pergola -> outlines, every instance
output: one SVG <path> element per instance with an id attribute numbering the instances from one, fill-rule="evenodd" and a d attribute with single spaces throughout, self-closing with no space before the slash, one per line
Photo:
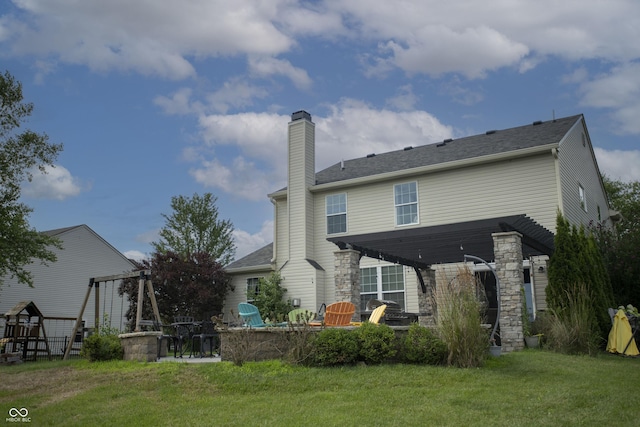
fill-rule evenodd
<path id="1" fill-rule="evenodd" d="M 375 258 L 414 268 L 422 291 L 417 297 L 421 312 L 429 313 L 428 286 L 435 286 L 435 273 L 431 265 L 475 261 L 494 261 L 496 267 L 489 266 L 500 283 L 498 290 L 498 314 L 502 346 L 508 351 L 523 348 L 522 326 L 520 322 L 522 311 L 522 283 L 523 259 L 535 255 L 552 255 L 554 248 L 554 234 L 525 215 L 521 214 L 427 227 L 398 229 L 392 231 L 333 237 L 327 239 L 342 249 L 336 253 L 336 300 L 350 299 L 356 306 L 359 298 L 359 286 L 353 286 L 358 279 L 359 259 L 363 256 Z M 491 336 L 495 333 L 497 322 Z"/>
<path id="2" fill-rule="evenodd" d="M 445 263 L 462 262 L 466 253 L 487 260 L 494 260 L 492 233 L 514 231 L 522 234 L 523 256 L 542 255 L 552 255 L 554 247 L 554 234 L 523 214 L 442 225 L 403 229 L 381 232 L 333 237 L 327 238 L 341 249 L 352 249 L 360 252 L 362 256 L 372 257 L 420 269 L 428 269 L 431 265 Z"/>

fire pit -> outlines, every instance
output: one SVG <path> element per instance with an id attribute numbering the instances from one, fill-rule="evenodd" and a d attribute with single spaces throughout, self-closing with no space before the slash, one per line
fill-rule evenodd
<path id="1" fill-rule="evenodd" d="M 397 302 L 389 300 L 382 300 L 372 299 L 367 302 L 366 311 L 361 313 L 361 317 L 363 321 L 367 320 L 374 309 L 381 305 L 386 304 L 387 306 L 385 313 L 380 322 L 392 326 L 408 326 L 414 322 L 418 322 L 418 313 L 410 313 L 402 311 L 401 307 Z"/>

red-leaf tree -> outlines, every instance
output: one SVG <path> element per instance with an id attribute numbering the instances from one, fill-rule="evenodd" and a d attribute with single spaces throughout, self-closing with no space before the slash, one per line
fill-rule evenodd
<path id="1" fill-rule="evenodd" d="M 174 316 L 192 316 L 197 320 L 207 320 L 213 315 L 219 315 L 222 311 L 224 300 L 228 292 L 232 290 L 231 282 L 222 265 L 207 253 L 200 252 L 192 254 L 188 259 L 171 251 L 162 253 L 155 253 L 150 260 L 145 260 L 139 264 L 139 269 L 147 269 L 151 271 L 151 278 L 155 296 L 163 323 L 172 323 Z M 126 294 L 129 299 L 130 304 L 127 316 L 132 327 L 134 323 L 137 311 L 138 285 L 138 280 L 134 278 L 122 281 L 119 290 L 120 295 Z M 148 319 L 154 319 L 150 301 L 145 288 L 145 294 L 143 302 L 143 318 Z"/>

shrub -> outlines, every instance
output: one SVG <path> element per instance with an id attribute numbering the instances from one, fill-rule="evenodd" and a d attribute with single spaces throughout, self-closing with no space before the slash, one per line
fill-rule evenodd
<path id="1" fill-rule="evenodd" d="M 488 353 L 488 338 L 487 331 L 482 328 L 482 305 L 479 297 L 482 293 L 482 286 L 476 282 L 475 274 L 467 267 L 458 270 L 457 275 L 451 279 L 443 275 L 443 284 L 438 286 L 434 292 L 434 306 L 436 310 L 436 324 L 438 335 L 445 343 L 449 352 L 447 360 L 447 364 L 459 367 L 476 367 L 482 365 Z"/>
<path id="2" fill-rule="evenodd" d="M 281 286 L 282 278 L 279 273 L 274 272 L 268 278 L 259 278 L 258 293 L 249 297 L 253 298 L 253 303 L 257 308 L 265 321 L 278 322 L 284 321 L 287 315 L 293 308 L 290 301 L 285 300 L 285 296 L 287 289 Z"/>
<path id="3" fill-rule="evenodd" d="M 447 361 L 448 350 L 446 344 L 439 338 L 428 328 L 421 326 L 417 323 L 412 323 L 402 343 L 403 360 L 410 363 L 415 363 L 435 365 L 443 364 Z"/>
<path id="4" fill-rule="evenodd" d="M 91 335 L 84 340 L 80 353 L 81 357 L 86 358 L 90 361 L 103 361 L 116 359 L 119 360 L 123 358 L 124 352 L 120 339 L 117 335 L 120 333 L 119 329 L 108 326 L 109 322 L 109 318 L 106 313 L 103 318 L 103 324 L 99 328 L 98 332 Z"/>
<path id="5" fill-rule="evenodd" d="M 113 334 L 104 334 L 98 333 L 90 336 L 85 339 L 80 353 L 81 357 L 86 358 L 91 362 L 98 361 L 103 361 L 123 358 L 123 349 L 119 337 Z"/>
<path id="6" fill-rule="evenodd" d="M 313 358 L 315 351 L 315 341 L 316 335 L 312 327 L 305 323 L 300 326 L 294 326 L 290 324 L 289 331 L 286 335 L 289 345 L 289 351 L 287 355 L 287 359 L 291 364 L 308 365 L 313 364 Z"/>
<path id="7" fill-rule="evenodd" d="M 548 315 L 542 317 L 542 331 L 545 335 L 547 349 L 566 354 L 584 354 L 595 355 L 603 344 L 597 319 L 593 318 L 589 293 L 585 285 L 575 285 L 566 290 L 566 306 L 558 310 L 551 309 Z"/>
<path id="8" fill-rule="evenodd" d="M 396 354 L 395 343 L 395 333 L 387 324 L 376 324 L 368 322 L 364 322 L 361 326 L 354 330 L 353 333 L 357 338 L 359 345 L 359 359 L 369 364 L 379 364 L 392 357 Z"/>
<path id="9" fill-rule="evenodd" d="M 314 359 L 314 363 L 319 366 L 332 366 L 346 364 L 351 364 L 356 362 L 359 354 L 359 344 L 356 336 L 348 330 L 336 328 L 328 328 L 318 333 L 314 341 L 315 348 Z"/>

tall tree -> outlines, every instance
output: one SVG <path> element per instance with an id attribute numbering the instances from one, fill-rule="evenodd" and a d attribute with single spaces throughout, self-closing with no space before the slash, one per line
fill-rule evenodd
<path id="1" fill-rule="evenodd" d="M 555 241 L 555 250 L 549 261 L 548 277 L 549 281 L 546 291 L 546 300 L 549 307 L 559 312 L 571 308 L 576 289 L 583 287 L 587 294 L 585 298 L 591 318 L 597 328 L 597 332 L 600 337 L 605 337 L 610 328 L 610 320 L 606 309 L 613 304 L 611 283 L 603 262 L 602 255 L 597 249 L 597 245 L 593 234 L 587 231 L 584 226 L 576 227 L 571 227 L 566 219 L 558 212 Z"/>
<path id="2" fill-rule="evenodd" d="M 615 306 L 631 304 L 636 306 L 640 305 L 640 286 L 638 286 L 638 279 L 640 272 L 640 181 L 626 182 L 610 179 L 604 176 L 603 180 L 611 208 L 620 212 L 623 219 L 613 228 L 599 224 L 592 227 L 609 276 L 611 280 Z"/>
<path id="3" fill-rule="evenodd" d="M 210 193 L 205 193 L 203 197 L 195 193 L 192 198 L 181 196 L 174 196 L 171 200 L 171 207 L 174 212 L 170 215 L 162 214 L 166 221 L 165 225 L 160 232 L 160 241 L 151 243 L 156 252 L 163 253 L 172 251 L 186 258 L 190 258 L 194 253 L 207 253 L 221 264 L 226 265 L 231 262 L 235 254 L 235 246 L 232 235 L 234 229 L 230 220 L 221 220 L 216 206 L 217 198 Z"/>
<path id="4" fill-rule="evenodd" d="M 61 247 L 58 239 L 39 233 L 29 225 L 28 217 L 33 210 L 19 201 L 22 183 L 32 180 L 32 171 L 36 166 L 43 173 L 46 166 L 52 166 L 62 148 L 62 144 L 50 144 L 46 134 L 39 134 L 29 130 L 18 130 L 32 113 L 33 104 L 23 102 L 22 85 L 6 70 L 0 77 L 0 287 L 2 283 L 2 277 L 17 277 L 18 282 L 33 286 L 33 276 L 24 267 L 38 259 L 45 264 L 56 261 L 55 253 L 51 251 L 52 247 Z"/>
<path id="5" fill-rule="evenodd" d="M 205 253 L 199 252 L 187 259 L 171 251 L 163 253 L 155 253 L 151 260 L 145 260 L 138 264 L 139 269 L 147 269 L 151 271 L 151 279 L 160 314 L 164 323 L 171 323 L 176 315 L 192 316 L 198 320 L 207 320 L 213 315 L 219 315 L 222 311 L 224 300 L 227 294 L 232 288 L 230 278 L 225 272 L 222 265 Z M 120 296 L 126 294 L 130 303 L 127 317 L 133 330 L 137 311 L 138 280 L 134 278 L 121 281 L 119 289 Z M 143 300 L 143 317 L 147 319 L 153 319 L 152 307 L 146 291 Z"/>

